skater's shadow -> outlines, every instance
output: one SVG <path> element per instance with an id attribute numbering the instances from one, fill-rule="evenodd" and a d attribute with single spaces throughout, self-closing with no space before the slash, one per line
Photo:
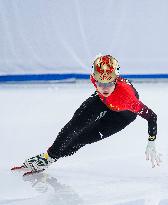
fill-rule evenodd
<path id="1" fill-rule="evenodd" d="M 28 182 L 30 182 L 31 185 L 37 192 L 42 193 L 52 193 L 52 197 L 55 202 L 57 202 L 57 204 L 62 205 L 70 204 L 77 205 L 83 204 L 83 200 L 81 199 L 77 193 L 75 193 L 73 189 L 69 186 L 59 183 L 57 179 L 55 177 L 51 176 L 46 173 L 39 173 L 29 176 L 27 176 L 23 177 L 23 181 Z M 48 190 L 52 190 L 52 192 L 51 192 Z"/>

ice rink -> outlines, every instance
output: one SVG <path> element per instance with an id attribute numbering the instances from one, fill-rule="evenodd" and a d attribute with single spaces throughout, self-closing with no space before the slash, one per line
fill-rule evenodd
<path id="1" fill-rule="evenodd" d="M 1 158 L 0 163 L 0 205 L 87 205 L 168 205 L 168 146 L 167 119 L 168 89 L 168 83 L 144 83 L 134 84 L 140 95 L 142 102 L 151 108 L 158 116 L 158 134 L 156 143 L 158 151 L 163 154 L 161 167 L 151 168 L 151 163 L 145 160 L 145 151 L 148 135 L 147 126 L 147 122 L 143 119 L 139 117 L 124 130 L 108 138 L 96 143 L 83 147 L 71 157 L 64 158 L 59 160 L 44 172 L 32 176 L 22 177 L 22 173 L 11 172 L 10 168 L 15 165 L 19 165 L 27 158 L 46 151 L 53 142 L 59 131 L 72 116 L 74 112 L 82 102 L 95 91 L 91 83 L 85 82 L 86 83 L 48 84 L 27 84 L 0 85 L 0 154 Z"/>

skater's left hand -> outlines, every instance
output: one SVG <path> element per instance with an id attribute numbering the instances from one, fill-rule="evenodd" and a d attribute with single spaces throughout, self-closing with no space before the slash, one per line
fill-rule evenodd
<path id="1" fill-rule="evenodd" d="M 155 145 L 155 141 L 148 141 L 148 144 L 147 145 L 145 155 L 146 153 L 146 160 L 150 160 L 152 164 L 152 168 L 156 167 L 155 166 L 155 165 L 160 166 L 161 159 L 160 158 L 161 154 L 159 153 L 157 153 Z"/>

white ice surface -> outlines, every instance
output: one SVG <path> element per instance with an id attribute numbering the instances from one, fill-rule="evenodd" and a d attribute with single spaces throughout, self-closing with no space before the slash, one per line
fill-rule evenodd
<path id="1" fill-rule="evenodd" d="M 88 82 L 83 84 L 41 85 L 0 85 L 0 190 L 0 204 L 25 205 L 83 205 L 168 205 L 168 146 L 167 123 L 168 84 L 164 83 L 148 84 L 136 84 L 135 86 L 139 92 L 142 101 L 151 108 L 158 114 L 158 133 L 157 148 L 163 154 L 161 166 L 152 169 L 150 162 L 145 161 L 145 149 L 147 141 L 147 122 L 143 119 L 139 117 L 124 130 L 108 138 L 96 143 L 83 147 L 73 156 L 61 159 L 43 173 L 28 177 L 22 177 L 22 173 L 14 173 L 9 170 L 14 165 L 20 165 L 27 158 L 35 155 L 47 150 L 54 140 L 59 131 L 72 116 L 74 112 L 82 102 L 94 92 L 94 88 Z"/>

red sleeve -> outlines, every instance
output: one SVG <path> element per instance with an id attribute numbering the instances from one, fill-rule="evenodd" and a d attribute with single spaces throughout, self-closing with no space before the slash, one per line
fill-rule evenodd
<path id="1" fill-rule="evenodd" d="M 148 134 L 151 136 L 156 136 L 157 134 L 157 115 L 149 108 L 140 101 L 137 99 L 136 103 L 135 101 L 133 105 L 134 112 L 135 112 L 140 116 L 148 121 Z"/>
<path id="2" fill-rule="evenodd" d="M 133 97 L 130 91 L 129 93 L 132 97 L 132 100 L 130 102 L 130 111 L 137 113 L 137 114 L 148 121 L 148 134 L 151 136 L 156 136 L 157 134 L 157 116 L 152 110 L 142 103 L 139 99 L 139 95 L 138 93 L 131 83 L 126 83 L 132 87 L 129 88 L 133 89 L 134 93 L 134 95 Z M 129 90 L 128 88 L 127 91 Z"/>

